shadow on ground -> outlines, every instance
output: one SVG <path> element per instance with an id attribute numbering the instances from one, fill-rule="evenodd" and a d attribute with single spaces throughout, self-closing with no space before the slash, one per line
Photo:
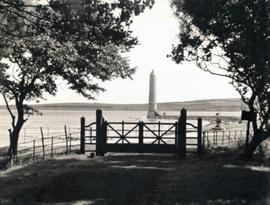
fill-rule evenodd
<path id="1" fill-rule="evenodd" d="M 261 166 L 255 162 L 247 164 L 239 161 L 231 154 L 220 154 L 212 156 L 205 156 L 200 159 L 197 157 L 190 157 L 186 160 L 181 160 L 175 156 L 157 156 L 151 155 L 111 156 L 103 158 L 85 159 L 60 159 L 42 161 L 13 171 L 4 172 L 0 174 L 0 181 L 1 189 L 0 196 L 2 204 L 33 204 L 37 203 L 48 204 L 53 204 L 57 203 L 64 204 L 195 204 L 268 204 L 266 200 L 268 196 L 269 188 L 269 180 L 270 169 Z"/>

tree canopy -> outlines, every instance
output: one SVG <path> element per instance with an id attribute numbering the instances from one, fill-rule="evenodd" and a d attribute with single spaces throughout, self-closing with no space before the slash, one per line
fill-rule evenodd
<path id="1" fill-rule="evenodd" d="M 30 100 L 41 97 L 44 91 L 54 95 L 57 91 L 56 80 L 59 77 L 67 81 L 71 88 L 88 98 L 93 98 L 93 93 L 103 90 L 93 79 L 98 79 L 102 81 L 109 80 L 116 77 L 129 77 L 134 73 L 134 69 L 130 68 L 127 60 L 121 56 L 121 52 L 126 52 L 138 43 L 136 38 L 132 37 L 129 28 L 133 14 L 137 15 L 144 10 L 146 6 L 151 6 L 153 1 L 117 1 L 114 3 L 105 3 L 99 0 L 89 1 L 82 0 L 78 1 L 49 1 L 49 5 L 30 5 L 18 0 L 9 1 L 1 0 L 0 6 L 2 22 L 1 26 L 0 35 L 2 37 L 0 53 L 1 59 L 7 59 L 12 63 L 17 65 L 11 76 L 7 69 L 11 66 L 2 66 L 1 71 L 3 76 L 1 84 L 2 91 L 8 96 L 14 96 L 14 90 L 26 89 L 25 100 Z M 33 88 L 33 92 L 29 91 L 29 87 Z M 12 84 L 13 89 L 7 84 Z"/>
<path id="2" fill-rule="evenodd" d="M 185 61 L 194 61 L 202 69 L 213 74 L 230 78 L 232 84 L 239 93 L 243 101 L 252 113 L 258 113 L 259 118 L 252 121 L 254 136 L 247 151 L 247 155 L 251 156 L 258 144 L 265 139 L 270 136 L 270 127 L 268 123 L 270 115 L 270 70 L 269 66 L 270 60 L 270 3 L 266 0 L 214 0 L 210 1 L 204 0 L 172 0 L 172 6 L 175 10 L 175 14 L 179 20 L 180 26 L 179 43 L 174 47 L 171 55 L 174 61 L 178 63 Z"/>
<path id="3" fill-rule="evenodd" d="M 21 128 L 27 119 L 24 114 L 33 114 L 33 109 L 26 105 L 26 101 L 38 100 L 44 98 L 44 92 L 54 96 L 57 91 L 57 79 L 65 80 L 71 89 L 92 100 L 97 92 L 105 90 L 100 86 L 99 82 L 113 79 L 117 77 L 125 78 L 130 77 L 135 72 L 134 68 L 130 68 L 128 61 L 122 54 L 128 51 L 138 43 L 137 39 L 133 37 L 129 27 L 132 22 L 132 17 L 141 13 L 147 7 L 152 7 L 153 0 L 141 0 L 137 1 L 125 0 L 113 1 L 111 4 L 101 0 L 79 0 L 75 1 L 69 0 L 50 0 L 46 5 L 26 3 L 29 1 L 15 0 L 8 1 L 4 0 L 0 0 L 0 17 L 1 21 L 0 30 L 0 57 L 1 61 L 0 68 L 0 91 L 6 103 L 9 112 L 12 118 L 12 129 L 10 133 L 14 145 L 13 147 L 16 154 L 16 146 Z M 18 111 L 15 115 L 8 105 L 13 100 Z"/>

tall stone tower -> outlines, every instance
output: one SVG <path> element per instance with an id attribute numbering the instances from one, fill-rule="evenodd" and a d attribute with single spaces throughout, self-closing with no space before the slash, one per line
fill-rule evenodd
<path id="1" fill-rule="evenodd" d="M 147 118 L 156 118 L 158 115 L 157 111 L 156 94 L 156 77 L 153 70 L 152 71 L 150 75 L 150 81 L 149 92 L 149 96 L 148 111 Z"/>

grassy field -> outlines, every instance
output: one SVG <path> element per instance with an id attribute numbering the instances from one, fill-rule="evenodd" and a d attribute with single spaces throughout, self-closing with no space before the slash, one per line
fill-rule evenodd
<path id="1" fill-rule="evenodd" d="M 83 204 L 173 204 L 269 204 L 267 200 L 269 196 L 270 186 L 270 168 L 266 162 L 255 161 L 247 163 L 237 160 L 238 153 L 221 153 L 219 154 L 209 154 L 200 158 L 196 156 L 189 156 L 186 160 L 180 159 L 176 156 L 172 155 L 148 155 L 108 156 L 104 158 L 97 157 L 93 159 L 88 158 L 85 156 L 76 156 L 42 161 L 23 167 L 12 168 L 8 170 L 0 172 L 0 183 L 1 187 L 0 198 L 0 203 L 5 204 Z"/>

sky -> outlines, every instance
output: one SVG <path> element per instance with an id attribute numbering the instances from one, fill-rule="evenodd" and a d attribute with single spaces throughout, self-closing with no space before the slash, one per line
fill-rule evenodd
<path id="1" fill-rule="evenodd" d="M 134 22 L 131 28 L 134 36 L 138 37 L 140 44 L 133 49 L 128 55 L 130 61 L 130 65 L 137 68 L 136 72 L 133 76 L 133 80 L 129 79 L 115 79 L 112 81 L 104 83 L 103 86 L 107 92 L 100 93 L 95 100 L 89 100 L 68 89 L 64 82 L 59 82 L 59 89 L 56 96 L 44 96 L 48 99 L 40 103 L 83 102 L 118 103 L 122 104 L 127 103 L 148 103 L 149 81 L 149 75 L 153 69 L 155 73 L 157 82 L 157 102 L 170 102 L 195 100 L 204 99 L 231 98 L 238 98 L 239 96 L 227 79 L 222 77 L 212 75 L 201 70 L 192 63 L 175 64 L 171 59 L 166 57 L 171 52 L 173 44 L 177 42 L 177 36 L 179 29 L 178 23 L 174 16 L 169 4 L 169 0 L 157 0 L 154 6 L 150 11 L 149 9 L 139 16 L 134 18 Z M 3 104 L 3 99 L 0 99 L 0 104 Z"/>

